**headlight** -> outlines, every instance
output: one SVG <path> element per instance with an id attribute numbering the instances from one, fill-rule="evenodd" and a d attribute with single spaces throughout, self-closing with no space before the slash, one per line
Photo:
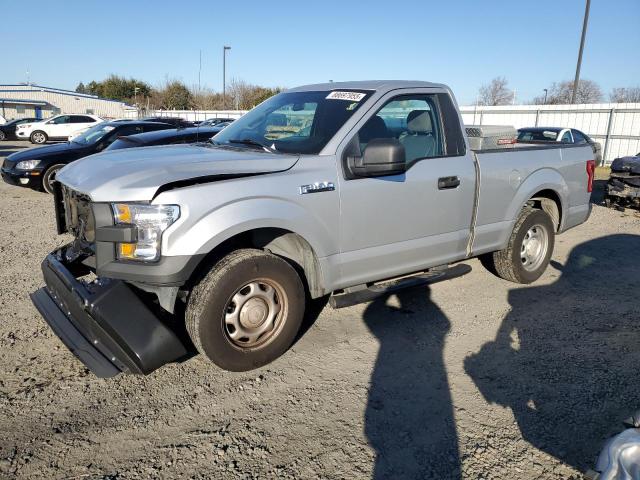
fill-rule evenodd
<path id="1" fill-rule="evenodd" d="M 19 161 L 16 165 L 15 169 L 26 170 L 32 170 L 38 166 L 40 164 L 41 160 L 27 160 L 25 161 Z"/>
<path id="2" fill-rule="evenodd" d="M 162 233 L 180 217 L 180 208 L 176 205 L 162 205 L 128 204 L 119 203 L 111 205 L 116 224 L 129 224 L 135 226 L 137 233 L 137 243 L 117 243 L 117 258 L 121 260 L 154 261 L 159 260 Z"/>

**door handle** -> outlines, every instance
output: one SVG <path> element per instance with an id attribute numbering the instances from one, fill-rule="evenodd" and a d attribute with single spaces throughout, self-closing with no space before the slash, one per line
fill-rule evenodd
<path id="1" fill-rule="evenodd" d="M 457 188 L 460 184 L 460 180 L 458 176 L 449 176 L 447 177 L 442 177 L 438 179 L 438 189 L 440 190 Z"/>

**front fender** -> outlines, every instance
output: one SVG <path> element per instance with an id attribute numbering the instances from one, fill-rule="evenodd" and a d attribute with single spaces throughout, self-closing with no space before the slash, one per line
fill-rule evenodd
<path id="1" fill-rule="evenodd" d="M 338 252 L 337 237 L 330 235 L 330 227 L 311 211 L 294 202 L 284 198 L 274 198 L 257 197 L 243 199 L 222 205 L 200 218 L 189 217 L 189 213 L 167 231 L 163 237 L 163 251 L 167 256 L 183 255 L 206 254 L 226 240 L 238 234 L 260 228 L 280 228 L 296 233 L 305 239 L 313 249 L 317 257 L 324 257 Z"/>

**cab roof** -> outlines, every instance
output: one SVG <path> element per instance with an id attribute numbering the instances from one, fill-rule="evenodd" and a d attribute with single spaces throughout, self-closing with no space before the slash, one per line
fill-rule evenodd
<path id="1" fill-rule="evenodd" d="M 327 91 L 345 89 L 381 91 L 387 91 L 404 88 L 448 88 L 442 84 L 421 81 L 403 80 L 366 80 L 364 81 L 332 82 L 306 85 L 305 85 L 286 90 L 290 92 L 301 91 Z"/>

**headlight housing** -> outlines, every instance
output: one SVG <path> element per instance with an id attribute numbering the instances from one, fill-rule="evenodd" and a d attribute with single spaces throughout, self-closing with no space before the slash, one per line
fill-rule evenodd
<path id="1" fill-rule="evenodd" d="M 26 160 L 24 161 L 20 161 L 16 164 L 15 168 L 21 170 L 32 170 L 36 168 L 41 162 L 41 160 Z"/>
<path id="2" fill-rule="evenodd" d="M 160 257 L 161 239 L 164 231 L 180 217 L 180 209 L 178 205 L 158 205 L 117 203 L 111 205 L 115 223 L 119 225 L 131 225 L 137 230 L 136 243 L 116 243 L 117 260 L 128 260 L 148 262 L 158 261 Z"/>

